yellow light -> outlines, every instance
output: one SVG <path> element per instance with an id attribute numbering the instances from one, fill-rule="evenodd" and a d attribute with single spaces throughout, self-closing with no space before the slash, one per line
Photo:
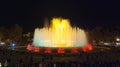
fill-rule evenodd
<path id="1" fill-rule="evenodd" d="M 116 41 L 120 41 L 120 38 L 116 38 Z"/>

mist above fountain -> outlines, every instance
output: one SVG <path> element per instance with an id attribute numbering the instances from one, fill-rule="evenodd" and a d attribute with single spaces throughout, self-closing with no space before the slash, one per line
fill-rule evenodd
<path id="1" fill-rule="evenodd" d="M 62 48 L 69 47 L 83 47 L 87 45 L 87 40 L 86 35 L 84 31 L 84 30 L 81 29 L 77 27 L 73 27 L 70 25 L 70 21 L 67 19 L 57 18 L 53 18 L 51 22 L 50 26 L 42 28 L 37 28 L 35 29 L 34 36 L 33 45 L 39 47 L 64 47 Z"/>

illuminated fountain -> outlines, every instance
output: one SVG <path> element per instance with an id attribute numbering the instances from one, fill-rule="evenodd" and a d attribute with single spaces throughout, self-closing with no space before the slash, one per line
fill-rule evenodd
<path id="1" fill-rule="evenodd" d="M 59 48 L 65 48 L 70 47 L 68 48 L 75 47 L 81 47 L 81 48 L 86 46 L 87 44 L 87 40 L 86 35 L 84 31 L 84 30 L 81 29 L 76 27 L 71 27 L 70 22 L 68 19 L 57 18 L 53 18 L 51 22 L 51 25 L 47 27 L 41 28 L 36 28 L 34 34 L 34 36 L 33 45 L 37 47 L 48 47 L 52 48 L 50 47 Z"/>

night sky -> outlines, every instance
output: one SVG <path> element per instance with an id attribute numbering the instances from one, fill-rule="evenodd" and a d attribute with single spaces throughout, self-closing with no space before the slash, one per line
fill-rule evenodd
<path id="1" fill-rule="evenodd" d="M 45 18 L 50 19 L 53 17 L 60 17 L 67 18 L 71 20 L 71 24 L 74 26 L 76 26 L 87 29 L 91 29 L 97 27 L 108 28 L 115 27 L 120 25 L 120 6 L 119 1 L 111 0 L 78 0 L 80 1 L 73 0 L 69 1 L 71 0 L 53 0 L 44 1 L 46 0 L 33 1 L 35 0 L 31 1 L 32 0 L 25 1 L 19 0 L 21 1 L 15 0 L 16 1 L 10 0 L 5 0 L 0 2 L 0 26 L 4 26 L 7 27 L 11 26 L 15 24 L 20 24 L 18 25 L 22 26 L 24 31 L 32 31 L 37 27 L 42 27 L 44 23 Z"/>

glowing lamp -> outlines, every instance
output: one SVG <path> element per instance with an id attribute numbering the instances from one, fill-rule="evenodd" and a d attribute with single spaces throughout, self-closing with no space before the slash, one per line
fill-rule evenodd
<path id="1" fill-rule="evenodd" d="M 11 49 L 14 50 L 14 48 L 16 45 L 16 43 L 11 43 L 10 46 Z"/>
<path id="2" fill-rule="evenodd" d="M 17 44 L 14 43 L 11 43 L 10 46 L 13 47 Z"/>
<path id="3" fill-rule="evenodd" d="M 116 38 L 116 41 L 120 41 L 120 38 Z"/>
<path id="4" fill-rule="evenodd" d="M 65 50 L 62 48 L 58 48 L 58 53 L 65 53 Z"/>
<path id="5" fill-rule="evenodd" d="M 0 63 L 0 67 L 2 67 L 1 61 Z"/>
<path id="6" fill-rule="evenodd" d="M 33 47 L 29 44 L 28 43 L 27 50 L 32 51 L 33 49 Z"/>
<path id="7" fill-rule="evenodd" d="M 72 49 L 72 53 L 78 53 L 78 49 L 77 48 L 73 48 L 75 49 Z"/>
<path id="8" fill-rule="evenodd" d="M 45 53 L 51 53 L 51 49 L 47 48 L 45 51 Z"/>
<path id="9" fill-rule="evenodd" d="M 1 45 L 4 45 L 6 43 L 4 42 L 0 42 Z"/>
<path id="10" fill-rule="evenodd" d="M 34 50 L 34 52 L 40 52 L 40 51 L 39 47 L 35 47 Z"/>
<path id="11" fill-rule="evenodd" d="M 92 46 L 89 44 L 88 46 L 87 44 L 87 49 L 91 51 L 92 50 Z"/>

